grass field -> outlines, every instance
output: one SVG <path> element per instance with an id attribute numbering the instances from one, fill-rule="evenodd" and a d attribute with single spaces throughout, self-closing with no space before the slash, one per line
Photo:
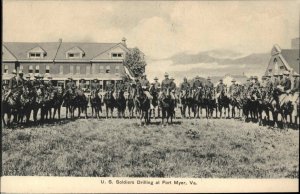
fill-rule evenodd
<path id="1" fill-rule="evenodd" d="M 2 149 L 3 171 L 4 175 L 75 176 L 152 177 L 190 177 L 213 178 L 299 178 L 299 131 L 290 129 L 284 130 L 261 127 L 254 123 L 245 123 L 239 120 L 227 119 L 200 120 L 176 119 L 175 124 L 162 127 L 158 121 L 150 125 L 140 127 L 137 119 L 99 119 L 77 119 L 72 121 L 63 120 L 58 123 L 26 128 L 10 129 L 3 129 L 2 136 Z"/>

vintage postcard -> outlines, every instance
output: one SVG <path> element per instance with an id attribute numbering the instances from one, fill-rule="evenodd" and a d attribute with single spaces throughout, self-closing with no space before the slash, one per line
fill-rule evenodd
<path id="1" fill-rule="evenodd" d="M 273 192 L 298 191 L 299 169 L 299 35 L 300 1 L 143 1 L 25 0 L 3 0 L 2 4 L 3 16 L 2 30 L 3 34 L 1 72 L 2 97 L 1 104 L 1 192 L 6 193 L 176 193 L 201 192 L 209 193 L 226 192 Z"/>

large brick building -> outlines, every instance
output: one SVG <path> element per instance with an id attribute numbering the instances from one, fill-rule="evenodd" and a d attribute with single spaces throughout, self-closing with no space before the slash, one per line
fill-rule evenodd
<path id="1" fill-rule="evenodd" d="M 25 74 L 29 74 L 33 80 L 35 72 L 45 75 L 49 74 L 53 77 L 54 85 L 64 85 L 68 77 L 72 77 L 78 85 L 79 80 L 83 78 L 89 85 L 92 79 L 97 78 L 100 82 L 102 88 L 104 88 L 107 81 L 109 80 L 115 83 L 119 80 L 121 80 L 124 74 L 129 73 L 124 69 L 126 68 L 123 63 L 125 55 L 131 49 L 126 47 L 126 40 L 124 37 L 120 43 L 97 43 L 75 42 L 64 42 L 60 40 L 57 42 L 4 42 L 2 46 L 2 79 L 5 83 L 13 76 L 12 72 L 15 68 L 18 72 L 21 68 Z"/>

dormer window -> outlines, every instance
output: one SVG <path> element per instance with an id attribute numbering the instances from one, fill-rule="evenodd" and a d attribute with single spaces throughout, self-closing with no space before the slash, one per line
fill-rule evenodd
<path id="1" fill-rule="evenodd" d="M 113 58 L 123 58 L 123 53 L 112 53 L 111 56 Z"/>
<path id="2" fill-rule="evenodd" d="M 84 57 L 84 53 L 85 54 L 83 50 L 77 47 L 75 47 L 71 49 L 66 52 L 66 58 L 71 59 L 79 59 Z"/>
<path id="3" fill-rule="evenodd" d="M 37 59 L 44 58 L 46 55 L 45 49 L 44 51 L 41 47 L 38 47 L 40 46 L 36 47 L 32 49 L 29 51 L 28 52 L 28 58 L 35 59 Z"/>

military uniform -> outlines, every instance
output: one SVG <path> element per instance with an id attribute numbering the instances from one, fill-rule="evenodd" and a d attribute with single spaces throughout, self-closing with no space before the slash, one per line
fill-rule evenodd
<path id="1" fill-rule="evenodd" d="M 66 85 L 66 90 L 72 89 L 72 90 L 76 89 L 76 86 L 74 81 L 69 81 Z"/>
<path id="2" fill-rule="evenodd" d="M 275 88 L 277 88 L 278 85 L 280 85 L 280 82 L 278 77 L 274 77 L 273 86 Z"/>
<path id="3" fill-rule="evenodd" d="M 8 87 L 10 90 L 14 89 L 18 87 L 17 79 L 15 75 L 14 77 L 13 77 L 9 80 L 9 84 Z"/>
<path id="4" fill-rule="evenodd" d="M 87 86 L 85 82 L 80 82 L 79 85 L 79 89 L 83 91 L 86 91 L 87 90 Z"/>
<path id="5" fill-rule="evenodd" d="M 229 95 L 231 96 L 236 92 L 237 86 L 236 84 L 232 84 L 229 88 Z"/>
<path id="6" fill-rule="evenodd" d="M 285 92 L 291 89 L 291 80 L 287 77 L 286 77 L 281 80 L 280 84 L 283 88 L 283 89 Z"/>
<path id="7" fill-rule="evenodd" d="M 109 82 L 109 83 L 106 84 L 105 90 L 108 92 L 114 92 L 114 85 L 113 84 Z"/>
<path id="8" fill-rule="evenodd" d="M 299 83 L 299 78 L 300 77 L 294 79 L 294 85 L 292 90 L 291 91 L 292 93 L 299 92 L 300 88 Z"/>
<path id="9" fill-rule="evenodd" d="M 181 85 L 180 89 L 181 91 L 185 90 L 189 90 L 190 86 L 190 84 L 186 81 L 187 82 L 183 82 Z"/>
<path id="10" fill-rule="evenodd" d="M 207 81 L 209 82 L 205 85 L 212 90 L 213 90 L 214 86 L 212 82 L 211 81 Z"/>
<path id="11" fill-rule="evenodd" d="M 162 81 L 161 86 L 162 89 L 165 93 L 167 90 L 170 86 L 170 84 L 171 80 L 167 78 L 166 78 Z"/>
<path id="12" fill-rule="evenodd" d="M 221 93 L 225 88 L 226 87 L 224 83 L 219 83 L 216 88 L 216 92 L 219 93 Z"/>
<path id="13" fill-rule="evenodd" d="M 268 93 L 272 93 L 271 92 L 273 88 L 273 84 L 272 81 L 268 79 L 269 80 L 266 80 L 265 84 L 265 88 L 266 88 Z"/>
<path id="14" fill-rule="evenodd" d="M 96 91 L 94 90 L 99 91 L 100 87 L 100 84 L 97 82 L 93 81 L 91 84 L 91 91 Z"/>
<path id="15" fill-rule="evenodd" d="M 161 84 L 159 82 L 155 81 L 153 84 L 153 86 L 156 92 L 159 92 L 161 87 Z"/>
<path id="16" fill-rule="evenodd" d="M 203 87 L 203 85 L 201 81 L 199 80 L 195 80 L 193 83 L 193 89 L 195 90 L 199 88 L 199 87 Z"/>
<path id="17" fill-rule="evenodd" d="M 123 82 L 119 82 L 116 87 L 118 91 L 125 91 L 125 86 Z"/>
<path id="18" fill-rule="evenodd" d="M 22 86 L 24 85 L 25 81 L 25 79 L 23 77 L 19 76 L 17 78 L 16 76 L 17 83 L 17 87 Z"/>

